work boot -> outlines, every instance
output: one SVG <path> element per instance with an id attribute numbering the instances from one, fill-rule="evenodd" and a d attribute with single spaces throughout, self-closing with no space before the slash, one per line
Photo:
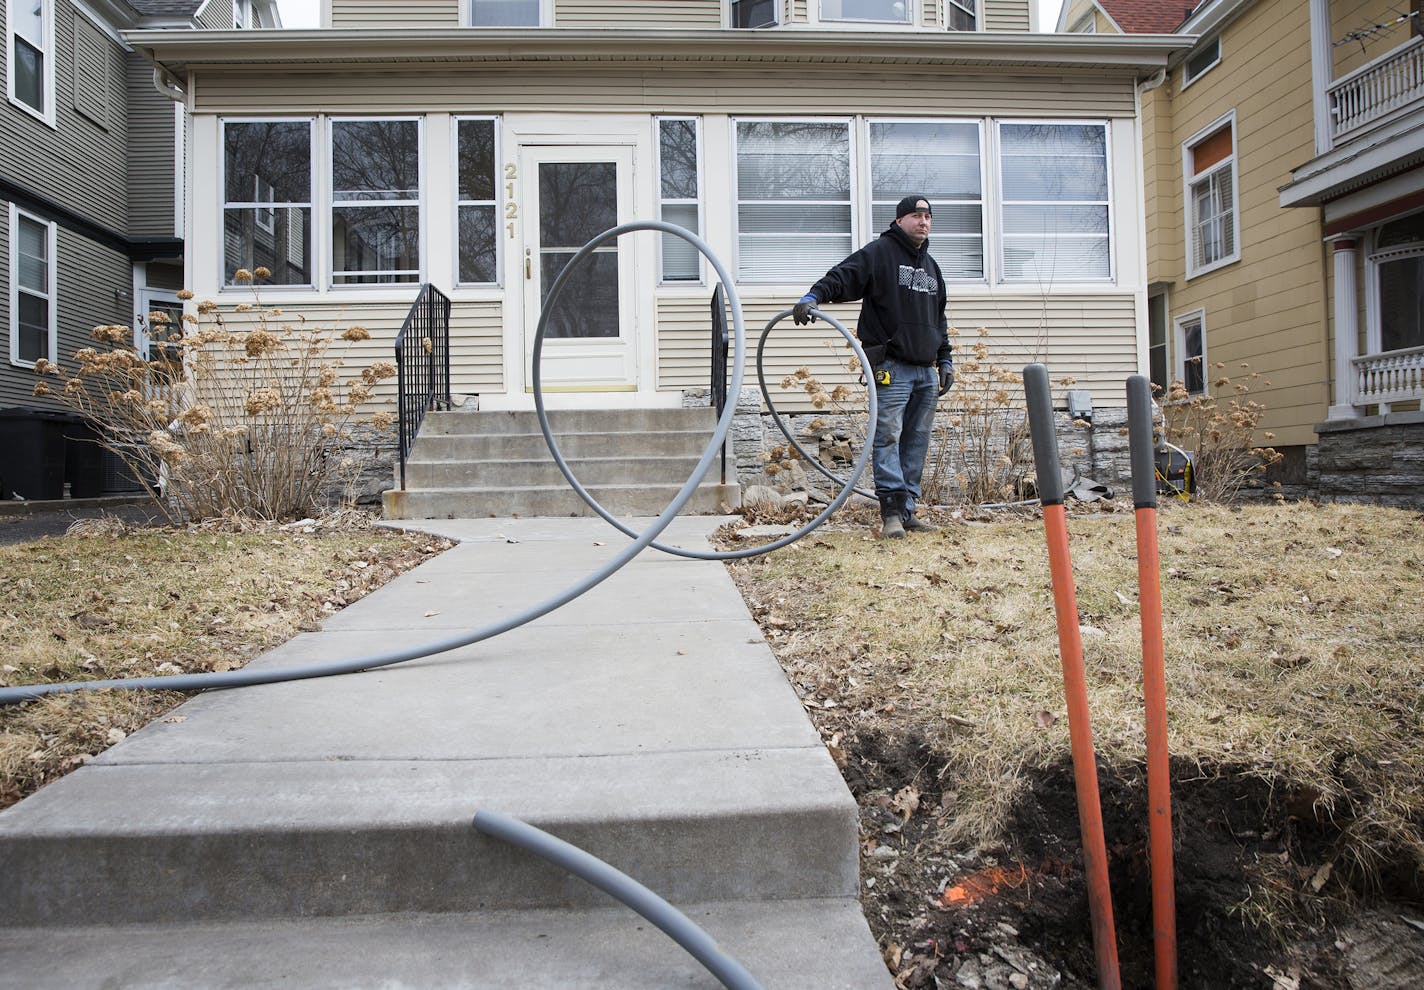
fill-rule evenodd
<path id="1" fill-rule="evenodd" d="M 896 493 L 879 497 L 882 523 L 881 539 L 902 538 L 906 535 L 902 517 L 905 503 L 905 495 Z"/>
<path id="2" fill-rule="evenodd" d="M 903 530 L 907 532 L 938 532 L 941 528 L 918 518 L 912 509 L 904 515 L 902 522 Z"/>

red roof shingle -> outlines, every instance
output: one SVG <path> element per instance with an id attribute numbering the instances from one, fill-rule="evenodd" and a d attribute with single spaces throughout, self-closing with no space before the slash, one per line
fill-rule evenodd
<path id="1" fill-rule="evenodd" d="M 1201 0 L 1096 0 L 1125 33 L 1172 34 L 1187 18 Z"/>

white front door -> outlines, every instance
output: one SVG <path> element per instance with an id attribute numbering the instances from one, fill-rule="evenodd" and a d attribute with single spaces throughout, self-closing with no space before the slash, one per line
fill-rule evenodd
<path id="1" fill-rule="evenodd" d="M 521 264 L 524 288 L 524 354 L 526 390 L 532 389 L 532 356 L 538 322 L 550 288 L 569 260 L 593 237 L 632 218 L 632 146 L 523 145 L 520 152 L 520 173 L 524 178 L 525 217 Z M 542 348 L 541 383 L 546 393 L 636 391 L 637 353 L 633 251 L 626 237 L 606 243 L 584 259 L 563 286 L 548 319 Z"/>

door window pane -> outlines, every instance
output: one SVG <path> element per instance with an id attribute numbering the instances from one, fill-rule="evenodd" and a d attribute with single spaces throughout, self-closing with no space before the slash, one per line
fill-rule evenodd
<path id="1" fill-rule="evenodd" d="M 617 225 L 617 163 L 606 162 L 543 162 L 538 165 L 539 211 L 539 260 L 541 303 L 546 300 L 556 278 L 575 254 L 590 240 Z M 618 246 L 616 240 L 599 247 L 570 275 L 545 326 L 547 338 L 603 338 L 619 336 Z"/>
<path id="2" fill-rule="evenodd" d="M 850 129 L 846 123 L 741 121 L 737 122 L 738 233 L 738 278 L 765 281 L 816 278 L 852 251 L 850 156 Z"/>

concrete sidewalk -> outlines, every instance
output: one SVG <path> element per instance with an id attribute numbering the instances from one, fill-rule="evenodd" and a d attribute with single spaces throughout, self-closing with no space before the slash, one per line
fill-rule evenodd
<path id="1" fill-rule="evenodd" d="M 604 858 L 682 909 L 771 988 L 885 988 L 892 985 L 858 905 L 856 805 L 721 564 L 647 551 L 592 591 L 542 619 L 483 643 L 365 674 L 206 693 L 0 816 L 0 987 L 716 987 L 718 982 L 650 924 L 556 867 L 476 833 L 468 823 L 480 807 L 522 818 Z M 628 539 L 597 518 L 420 521 L 404 524 L 463 542 L 255 662 L 280 667 L 437 639 L 508 616 L 571 585 L 625 548 Z M 692 517 L 676 520 L 662 540 L 699 548 L 722 518 Z"/>

